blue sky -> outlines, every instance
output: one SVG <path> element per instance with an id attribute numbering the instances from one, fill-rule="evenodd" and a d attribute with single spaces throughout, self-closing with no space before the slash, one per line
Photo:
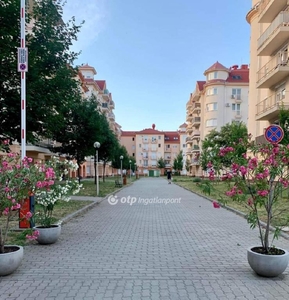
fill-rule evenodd
<path id="1" fill-rule="evenodd" d="M 175 130 L 186 121 L 186 104 L 189 98 L 189 94 L 194 91 L 197 80 L 204 80 L 204 71 L 217 61 L 228 67 L 237 64 L 249 64 L 249 53 L 250 27 L 245 18 L 251 7 L 251 0 L 194 1 L 190 0 L 95 0 L 85 5 L 76 0 L 69 0 L 64 9 L 66 16 L 75 16 L 77 21 L 86 20 L 74 49 L 82 51 L 76 64 L 87 63 L 95 68 L 98 73 L 94 79 L 106 79 L 107 87 L 112 94 L 115 105 L 116 122 L 121 125 L 123 130 L 140 130 L 151 127 L 154 122 L 157 130 Z"/>

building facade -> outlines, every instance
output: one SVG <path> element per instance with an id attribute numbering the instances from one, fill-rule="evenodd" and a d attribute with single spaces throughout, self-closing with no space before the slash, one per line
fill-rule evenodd
<path id="1" fill-rule="evenodd" d="M 289 107 L 289 97 L 288 93 L 289 87 L 289 66 L 288 62 L 289 30 L 289 5 L 287 0 L 280 0 L 276 1 L 270 0 L 252 0 L 252 8 L 248 13 L 246 18 L 251 26 L 250 51 L 250 84 L 249 95 L 250 101 L 249 106 L 248 129 L 257 142 L 264 142 L 264 132 L 270 124 L 278 124 L 279 112 L 282 105 L 288 109 Z"/>
<path id="2" fill-rule="evenodd" d="M 203 72 L 207 79 L 203 81 L 197 81 L 194 92 L 190 94 L 190 97 L 186 105 L 187 115 L 186 120 L 187 126 L 186 130 L 187 158 L 190 163 L 189 174 L 193 176 L 198 176 L 203 175 L 199 161 L 199 157 L 201 152 L 201 142 L 212 129 L 220 130 L 220 128 L 226 124 L 234 122 L 242 122 L 247 124 L 248 114 L 249 69 L 247 65 L 234 65 L 228 68 L 217 62 Z"/>

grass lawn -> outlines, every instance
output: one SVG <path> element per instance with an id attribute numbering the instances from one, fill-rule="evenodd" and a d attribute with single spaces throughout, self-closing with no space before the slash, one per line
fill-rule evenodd
<path id="1" fill-rule="evenodd" d="M 248 206 L 235 201 L 225 195 L 227 188 L 226 183 L 222 182 L 215 184 L 216 190 L 212 191 L 211 195 L 204 194 L 201 189 L 197 182 L 193 182 L 194 179 L 191 177 L 179 176 L 181 177 L 174 177 L 174 183 L 175 183 L 191 191 L 202 195 L 202 194 L 214 200 L 220 199 L 220 196 L 227 200 L 226 206 L 233 208 L 246 214 L 249 214 Z M 289 200 L 289 190 L 284 190 L 282 194 L 278 200 L 278 210 L 275 209 L 274 214 L 275 217 L 273 218 L 272 223 L 273 226 L 288 226 L 289 212 L 288 214 Z M 266 222 L 266 213 L 264 208 L 260 208 L 260 219 L 264 222 Z"/>

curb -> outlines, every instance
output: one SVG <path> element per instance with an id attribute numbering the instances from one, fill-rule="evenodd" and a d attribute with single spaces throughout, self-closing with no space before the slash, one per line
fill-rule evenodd
<path id="1" fill-rule="evenodd" d="M 229 206 L 226 206 L 220 203 L 218 204 L 223 208 L 236 214 L 246 219 L 246 214 L 233 208 Z M 183 186 L 176 184 L 180 187 L 186 190 L 203 198 L 213 203 L 213 201 L 217 201 L 215 200 L 197 192 L 194 192 Z M 285 232 L 281 230 L 279 236 L 280 236 L 288 240 L 289 240 L 289 233 L 285 233 Z M 261 221 L 260 222 L 260 223 L 262 227 L 266 227 L 267 225 L 265 222 Z M 272 232 L 276 230 L 276 228 L 272 226 L 269 226 L 270 231 L 272 231 Z"/>

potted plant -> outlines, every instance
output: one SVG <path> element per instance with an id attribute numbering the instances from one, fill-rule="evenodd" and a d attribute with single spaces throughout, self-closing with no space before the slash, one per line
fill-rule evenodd
<path id="1" fill-rule="evenodd" d="M 51 179 L 48 175 L 44 175 L 44 169 L 40 169 L 38 165 L 33 163 L 33 159 L 25 157 L 22 161 L 18 153 L 2 153 L 0 156 L 0 275 L 7 275 L 15 271 L 20 264 L 23 256 L 23 247 L 16 245 L 7 245 L 8 235 L 11 223 L 15 218 L 18 219 L 20 209 L 30 192 L 34 192 L 47 187 L 51 184 Z M 30 239 L 34 239 L 37 235 L 37 231 L 30 235 L 26 236 Z M 30 219 L 32 216 L 31 212 L 27 212 L 23 218 Z M 2 149 L 1 144 L 0 149 Z"/>
<path id="2" fill-rule="evenodd" d="M 55 224 L 55 219 L 53 214 L 56 204 L 60 201 L 70 201 L 70 195 L 77 194 L 82 186 L 77 179 L 69 178 L 69 171 L 73 171 L 76 172 L 78 165 L 72 161 L 62 160 L 57 157 L 53 157 L 45 163 L 44 167 L 47 171 L 45 172 L 50 172 L 53 182 L 47 189 L 38 190 L 35 194 L 35 199 L 37 206 L 41 209 L 35 213 L 35 223 L 38 225 L 34 227 L 39 233 L 39 234 L 36 240 L 41 244 L 51 244 L 56 242 L 61 232 L 61 224 Z"/>
<path id="3" fill-rule="evenodd" d="M 288 215 L 289 209 L 289 205 L 282 206 L 282 197 L 285 193 L 288 198 L 289 176 L 289 146 L 274 144 L 256 144 L 250 141 L 250 134 L 247 140 L 240 139 L 235 147 L 222 147 L 219 151 L 219 155 L 214 157 L 207 165 L 207 170 L 210 178 L 201 185 L 204 192 L 211 192 L 211 188 L 216 188 L 219 184 L 214 184 L 222 180 L 226 185 L 226 192 L 221 195 L 219 202 L 224 205 L 227 205 L 229 199 L 237 202 L 247 209 L 247 220 L 252 229 L 257 228 L 261 243 L 262 244 L 251 247 L 247 250 L 247 256 L 249 264 L 254 271 L 260 275 L 270 277 L 277 276 L 284 272 L 288 264 L 289 254 L 286 250 L 275 247 L 273 242 L 279 235 L 283 226 L 287 226 L 289 219 Z M 248 150 L 241 155 L 237 150 L 240 149 L 240 145 Z M 214 202 L 214 207 L 219 207 L 218 203 Z"/>

